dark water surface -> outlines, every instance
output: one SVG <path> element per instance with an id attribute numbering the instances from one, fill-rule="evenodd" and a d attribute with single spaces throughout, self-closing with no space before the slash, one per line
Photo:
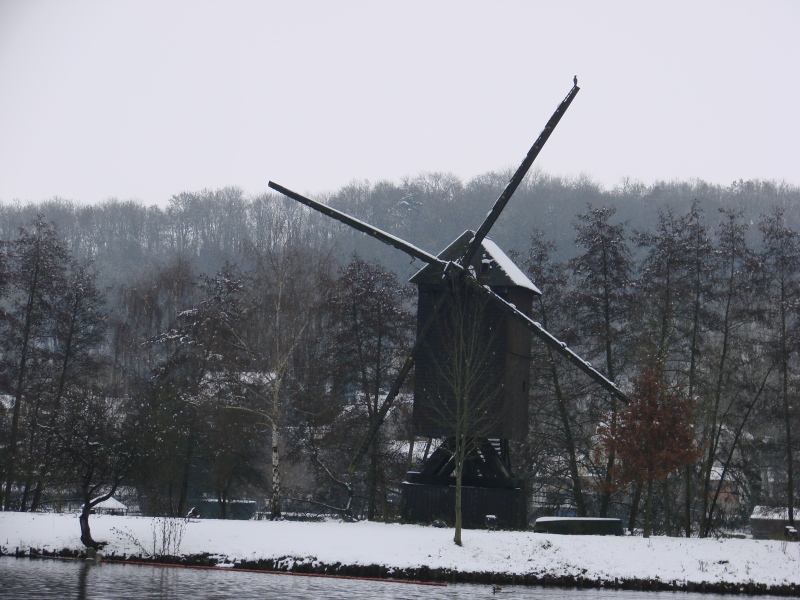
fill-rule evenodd
<path id="1" fill-rule="evenodd" d="M 513 586 L 505 586 L 495 594 L 490 585 L 452 584 L 442 587 L 409 584 L 224 571 L 109 564 L 94 564 L 86 562 L 2 557 L 0 561 L 0 599 L 131 600 L 213 599 L 226 600 L 304 600 L 309 599 L 354 600 L 366 599 L 485 600 L 491 598 L 499 600 L 561 600 L 576 598 L 583 600 L 719 600 L 727 596 L 669 592 L 636 592 L 605 590 L 578 590 Z"/>

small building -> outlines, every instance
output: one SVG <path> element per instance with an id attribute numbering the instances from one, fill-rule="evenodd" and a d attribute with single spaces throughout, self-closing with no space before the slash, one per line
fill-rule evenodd
<path id="1" fill-rule="evenodd" d="M 781 507 L 756 506 L 753 511 L 750 517 L 751 528 L 753 539 L 778 539 L 782 540 L 786 539 L 786 528 L 790 526 L 788 515 L 788 508 Z"/>
<path id="2" fill-rule="evenodd" d="M 726 527 L 734 527 L 742 523 L 746 516 L 746 512 L 742 513 L 743 508 L 740 501 L 741 494 L 738 481 L 742 479 L 741 473 L 734 469 L 723 469 L 720 464 L 715 464 L 712 469 L 710 479 L 711 489 L 709 493 L 709 502 L 713 501 L 716 494 L 716 514 L 721 518 Z"/>
<path id="3" fill-rule="evenodd" d="M 128 510 L 127 506 L 115 498 L 112 497 L 94 506 L 93 511 L 94 509 L 95 514 L 99 514 L 123 516 L 127 514 Z"/>
<path id="4" fill-rule="evenodd" d="M 256 518 L 259 506 L 257 500 L 241 499 L 227 499 L 223 505 L 217 498 L 207 497 L 201 497 L 189 501 L 189 506 L 193 506 L 198 510 L 200 518 L 207 519 L 217 519 L 248 520 Z"/>
<path id="5" fill-rule="evenodd" d="M 624 535 L 621 519 L 615 518 L 596 518 L 574 517 L 541 517 L 536 520 L 534 527 L 534 533 L 546 533 L 568 535 L 607 535 L 620 536 Z"/>

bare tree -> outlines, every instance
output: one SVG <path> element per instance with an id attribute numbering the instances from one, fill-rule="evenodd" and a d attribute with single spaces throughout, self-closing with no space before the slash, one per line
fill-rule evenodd
<path id="1" fill-rule="evenodd" d="M 743 221 L 741 211 L 728 210 L 722 212 L 723 218 L 717 233 L 717 258 L 712 309 L 714 313 L 709 327 L 714 337 L 713 350 L 706 352 L 714 363 L 708 365 L 709 381 L 707 385 L 696 387 L 697 394 L 701 401 L 697 414 L 701 419 L 701 445 L 705 450 L 701 472 L 700 493 L 701 514 L 700 535 L 705 537 L 710 532 L 709 505 L 713 498 L 712 479 L 714 464 L 718 457 L 719 442 L 727 426 L 725 419 L 731 412 L 731 400 L 736 398 L 740 383 L 738 372 L 742 367 L 742 348 L 751 343 L 748 324 L 754 320 L 752 301 L 754 289 L 752 252 L 748 247 L 746 239 L 747 224 Z"/>
<path id="2" fill-rule="evenodd" d="M 697 391 L 702 383 L 701 358 L 709 337 L 706 332 L 710 318 L 709 301 L 713 292 L 714 251 L 708 230 L 704 222 L 704 215 L 696 199 L 683 220 L 683 275 L 686 288 L 686 301 L 681 312 L 681 325 L 684 343 L 683 347 L 686 397 L 689 402 L 695 401 Z M 691 538 L 692 529 L 693 477 L 693 465 L 687 465 L 684 470 L 684 535 Z M 688 353 L 688 365 L 685 359 Z"/>
<path id="3" fill-rule="evenodd" d="M 82 544 L 88 547 L 99 549 L 105 544 L 92 538 L 89 520 L 95 506 L 112 497 L 119 487 L 132 471 L 140 449 L 140 433 L 132 413 L 122 400 L 107 396 L 98 391 L 85 391 L 69 395 L 66 401 L 68 405 L 58 428 L 60 464 L 63 478 L 68 484 L 77 488 L 82 505 L 79 517 Z"/>
<path id="4" fill-rule="evenodd" d="M 550 348 L 534 341 L 533 348 L 532 381 L 539 381 L 531 389 L 536 409 L 532 424 L 533 435 L 547 439 L 540 445 L 547 446 L 545 452 L 548 456 L 539 471 L 547 480 L 545 485 L 550 485 L 554 479 L 566 480 L 561 489 L 571 496 L 579 516 L 587 516 L 587 503 L 584 497 L 581 468 L 581 455 L 589 455 L 581 420 L 586 414 L 578 404 L 578 399 L 583 397 L 583 386 L 575 389 L 566 364 L 556 356 Z M 561 339 L 571 346 L 576 340 L 567 316 L 569 312 L 567 305 L 569 299 L 567 266 L 552 259 L 557 248 L 555 244 L 544 239 L 543 233 L 538 231 L 533 234 L 529 250 L 521 259 L 521 264 L 543 293 L 535 298 L 533 303 L 534 319 L 540 322 L 548 331 L 558 331 Z M 565 470 L 562 465 L 564 455 L 567 462 Z M 565 477 L 559 473 L 565 471 Z"/>
<path id="5" fill-rule="evenodd" d="M 780 409 L 784 439 L 784 449 L 786 477 L 786 496 L 789 522 L 794 526 L 795 481 L 793 426 L 796 421 L 796 392 L 791 391 L 792 367 L 798 348 L 798 331 L 800 324 L 797 314 L 800 307 L 800 234 L 787 227 L 784 207 L 775 207 L 771 213 L 762 217 L 759 227 L 763 236 L 763 250 L 761 258 L 766 295 L 766 306 L 770 328 L 770 345 L 778 366 Z"/>
<path id="6" fill-rule="evenodd" d="M 593 360 L 600 360 L 604 364 L 606 377 L 617 382 L 625 364 L 626 354 L 625 326 L 630 316 L 630 289 L 632 265 L 626 235 L 627 223 L 612 224 L 617 208 L 610 207 L 594 208 L 589 204 L 587 213 L 578 216 L 574 224 L 577 233 L 575 242 L 584 248 L 584 252 L 570 261 L 578 291 L 577 298 L 582 330 L 582 342 L 587 348 L 589 357 Z M 615 462 L 615 454 L 613 450 L 607 454 L 604 477 L 605 484 L 602 496 L 599 517 L 607 517 L 611 498 L 610 485 L 611 475 Z M 615 419 L 616 403 L 612 403 L 611 420 Z"/>
<path id="7" fill-rule="evenodd" d="M 397 276 L 377 263 L 367 263 L 354 253 L 349 263 L 340 272 L 327 304 L 331 311 L 331 327 L 334 338 L 332 349 L 337 357 L 336 371 L 339 388 L 347 381 L 356 393 L 356 416 L 361 423 L 349 424 L 365 431 L 375 419 L 385 395 L 396 375 L 397 365 L 402 359 L 413 329 L 413 316 L 406 305 L 412 291 L 397 281 Z M 386 442 L 380 436 L 377 443 L 373 443 L 370 448 L 367 483 L 368 519 L 374 521 L 379 497 L 384 521 L 388 518 Z"/>
<path id="8" fill-rule="evenodd" d="M 30 506 L 31 511 L 36 510 L 42 501 L 46 486 L 51 481 L 53 464 L 57 461 L 53 451 L 56 445 L 58 425 L 67 395 L 82 389 L 89 389 L 106 375 L 106 360 L 99 349 L 105 340 L 107 316 L 104 295 L 97 286 L 97 275 L 87 266 L 72 264 L 67 279 L 62 300 L 53 309 L 54 324 L 51 361 L 52 371 L 48 378 L 46 417 L 41 419 L 43 432 L 37 444 L 39 448 L 39 460 L 35 467 L 36 484 Z"/>
<path id="9" fill-rule="evenodd" d="M 116 309 L 110 318 L 111 384 L 117 397 L 131 396 L 138 400 L 132 408 L 145 426 L 140 434 L 145 437 L 144 455 L 132 477 L 138 487 L 143 511 L 150 514 L 183 515 L 190 481 L 196 462 L 202 424 L 192 403 L 205 369 L 204 358 L 185 336 L 175 335 L 185 312 L 198 302 L 197 276 L 192 261 L 179 256 L 174 261 L 148 270 L 116 288 Z"/>
<path id="10" fill-rule="evenodd" d="M 25 440 L 29 449 L 29 457 L 36 448 L 43 397 L 41 390 L 35 389 L 49 358 L 47 341 L 52 331 L 54 313 L 63 293 L 68 254 L 58 237 L 53 225 L 45 222 L 43 215 L 38 215 L 28 228 L 21 228 L 19 237 L 10 244 L 8 259 L 9 294 L 2 321 L 4 330 L 2 356 L 5 375 L 3 383 L 5 390 L 13 399 L 11 420 L 7 446 L 4 453 L 5 475 L 3 504 L 4 510 L 11 510 L 13 503 L 12 489 L 20 483 L 18 463 Z M 33 478 L 32 465 L 29 459 L 24 485 L 25 497 Z M 21 510 L 25 510 L 26 500 L 21 498 L 18 505 Z M 23 429 L 27 424 L 27 438 Z"/>
<path id="11" fill-rule="evenodd" d="M 502 414 L 498 404 L 502 389 L 500 374 L 492 371 L 498 336 L 493 324 L 485 317 L 487 300 L 468 289 L 465 283 L 455 280 L 450 282 L 449 297 L 435 325 L 439 330 L 433 338 L 441 341 L 441 345 L 431 352 L 437 375 L 432 384 L 432 389 L 425 390 L 426 402 L 435 418 L 449 430 L 450 434 L 441 447 L 452 454 L 455 467 L 455 522 L 454 543 L 462 545 L 462 484 L 465 465 L 498 422 Z"/>

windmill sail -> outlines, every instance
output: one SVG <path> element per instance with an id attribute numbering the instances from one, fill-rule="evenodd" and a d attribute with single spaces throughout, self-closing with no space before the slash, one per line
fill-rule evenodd
<path id="1" fill-rule="evenodd" d="M 512 196 L 529 170 L 537 156 L 577 94 L 580 88 L 576 84 L 560 104 L 544 128 L 502 193 L 498 198 L 484 221 L 478 229 L 462 260 L 462 265 L 468 264 Z"/>

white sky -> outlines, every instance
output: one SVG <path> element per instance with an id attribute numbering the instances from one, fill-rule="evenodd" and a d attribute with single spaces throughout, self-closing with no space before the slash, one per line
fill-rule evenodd
<path id="1" fill-rule="evenodd" d="M 800 184 L 800 73 L 800 1 L 648 2 L 294 1 L 0 0 L 0 201 L 47 199 L 56 196 L 93 204 L 112 197 L 164 204 L 176 193 L 237 184 L 248 193 L 264 192 L 270 179 L 303 193 L 330 192 L 355 179 L 394 180 L 425 171 L 451 171 L 465 180 L 488 171 L 516 167 L 577 75 L 582 89 L 535 164 L 547 173 L 574 176 L 585 173 L 610 188 L 626 175 L 646 182 L 697 177 L 723 185 L 740 178 L 764 178 Z"/>

